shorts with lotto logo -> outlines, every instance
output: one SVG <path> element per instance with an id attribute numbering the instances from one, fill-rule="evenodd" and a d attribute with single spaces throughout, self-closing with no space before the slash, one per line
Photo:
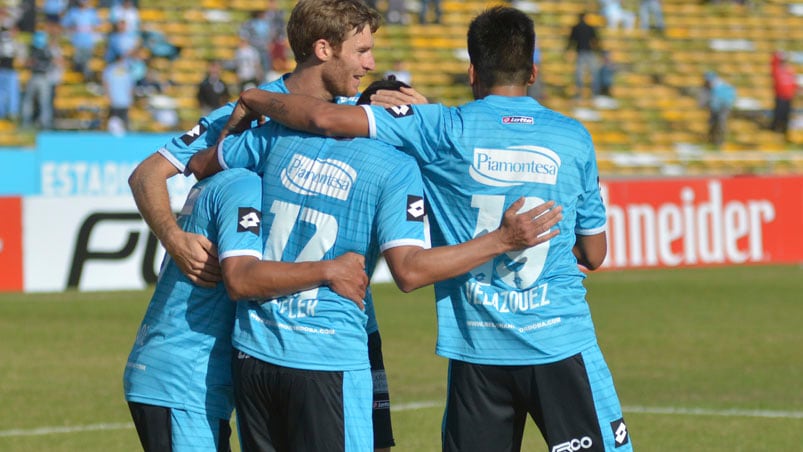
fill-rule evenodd
<path id="1" fill-rule="evenodd" d="M 370 369 L 351 371 L 321 371 L 290 368 L 275 365 L 236 351 L 233 360 L 234 389 L 240 441 L 243 452 L 291 451 L 296 452 L 363 452 L 373 450 L 372 405 L 372 382 Z"/>
<path id="2" fill-rule="evenodd" d="M 230 441 L 231 431 L 229 419 L 221 419 L 202 413 L 198 413 L 179 409 L 132 402 L 128 402 L 131 415 L 133 420 L 142 446 L 145 451 L 196 452 L 231 452 Z"/>
<path id="3" fill-rule="evenodd" d="M 621 452 L 632 451 L 630 439 L 610 373 L 597 344 L 587 350 L 554 363 L 525 366 L 502 366 L 473 364 L 450 359 L 447 404 L 443 422 L 442 438 L 444 451 L 483 452 L 491 450 L 500 452 L 520 450 L 527 414 L 532 417 L 546 440 L 549 452 L 587 452 L 608 451 Z"/>

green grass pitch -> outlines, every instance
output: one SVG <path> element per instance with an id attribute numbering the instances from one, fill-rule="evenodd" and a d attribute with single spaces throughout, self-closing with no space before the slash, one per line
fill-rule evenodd
<path id="1" fill-rule="evenodd" d="M 744 451 L 801 450 L 803 438 L 803 270 L 800 266 L 748 266 L 720 268 L 596 272 L 586 280 L 599 340 L 613 374 L 636 451 Z M 0 451 L 134 451 L 140 449 L 122 395 L 121 377 L 125 361 L 151 291 L 129 292 L 38 294 L 0 294 Z M 435 323 L 432 291 L 428 287 L 406 295 L 387 283 L 374 287 L 391 390 L 397 451 L 438 451 L 447 361 L 434 355 Z M 533 422 L 526 427 L 524 451 L 547 451 Z"/>

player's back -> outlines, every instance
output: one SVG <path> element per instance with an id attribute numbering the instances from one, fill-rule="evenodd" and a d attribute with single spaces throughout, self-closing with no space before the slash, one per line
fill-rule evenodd
<path id="1" fill-rule="evenodd" d="M 368 139 L 334 139 L 291 132 L 276 124 L 269 124 L 261 135 L 246 145 L 253 153 L 224 146 L 224 160 L 230 166 L 256 166 L 263 177 L 263 216 L 266 233 L 265 258 L 290 262 L 331 259 L 349 251 L 364 254 L 367 268 L 370 277 L 382 248 L 403 243 L 423 246 L 422 216 L 408 214 L 408 204 L 413 203 L 423 212 L 422 189 L 419 171 L 413 160 L 390 146 Z M 249 307 L 238 308 L 238 329 L 254 330 L 265 324 L 271 332 L 263 339 L 256 334 L 240 335 L 235 330 L 235 345 L 264 360 L 286 366 L 313 369 L 352 369 L 367 368 L 366 331 L 367 316 L 352 303 L 324 286 L 269 303 L 251 303 Z M 332 350 L 344 350 L 333 358 Z M 366 303 L 366 310 L 374 309 L 372 304 Z"/>
<path id="2" fill-rule="evenodd" d="M 403 148 L 417 159 L 422 172 L 430 214 L 430 232 L 433 246 L 458 244 L 493 230 L 500 224 L 505 208 L 522 196 L 526 199 L 525 209 L 552 199 L 563 208 L 563 220 L 557 225 L 561 233 L 544 244 L 519 252 L 506 253 L 458 278 L 436 283 L 438 300 L 451 300 L 438 303 L 439 329 L 438 352 L 448 357 L 490 364 L 501 362 L 528 364 L 552 360 L 569 350 L 565 336 L 570 333 L 579 342 L 594 341 L 593 329 L 584 298 L 583 276 L 572 253 L 577 233 L 590 234 L 604 232 L 605 212 L 599 194 L 594 149 L 588 132 L 576 121 L 544 107 L 529 97 L 489 96 L 460 107 L 446 107 L 438 105 L 414 105 L 407 110 L 370 108 L 376 124 L 373 136 Z"/>
<path id="3" fill-rule="evenodd" d="M 233 326 L 235 304 L 228 296 L 222 282 L 211 288 L 196 286 L 184 275 L 170 256 L 166 255 L 154 292 L 139 330 L 127 364 L 124 379 L 126 398 L 131 401 L 194 410 L 204 409 L 225 417 L 229 416 L 231 411 L 230 337 Z M 250 254 L 259 257 L 262 241 L 258 230 L 236 232 L 238 220 L 243 210 L 258 209 L 260 200 L 260 180 L 257 175 L 245 170 L 240 169 L 216 175 L 198 182 L 189 193 L 178 220 L 183 230 L 203 235 L 217 245 L 222 256 L 232 252 L 238 255 Z"/>

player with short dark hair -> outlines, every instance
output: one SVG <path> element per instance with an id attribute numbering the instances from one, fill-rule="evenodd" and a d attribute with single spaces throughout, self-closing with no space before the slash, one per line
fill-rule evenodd
<path id="1" fill-rule="evenodd" d="M 512 7 L 494 7 L 474 18 L 468 30 L 469 80 L 476 100 L 455 108 L 438 105 L 409 105 L 392 108 L 333 106 L 306 97 L 248 91 L 242 94 L 227 127 L 236 130 L 248 119 L 262 114 L 299 129 L 336 136 L 369 136 L 393 145 L 415 158 L 421 169 L 430 210 L 431 241 L 434 246 L 458 244 L 491 230 L 510 203 L 524 196 L 530 206 L 552 198 L 565 209 L 559 228 L 562 233 L 544 244 L 523 251 L 502 255 L 460 277 L 436 284 L 438 323 L 437 354 L 450 359 L 448 397 L 443 426 L 444 451 L 519 451 L 527 414 L 535 420 L 551 451 L 579 447 L 588 451 L 632 449 L 613 381 L 598 345 L 578 263 L 590 270 L 600 267 L 606 255 L 606 215 L 599 189 L 595 151 L 590 135 L 578 121 L 546 108 L 526 94 L 527 87 L 538 75 L 532 59 L 535 35 L 531 18 Z"/>

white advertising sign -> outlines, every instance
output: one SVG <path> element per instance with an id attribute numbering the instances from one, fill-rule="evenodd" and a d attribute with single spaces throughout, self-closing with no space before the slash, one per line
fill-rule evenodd
<path id="1" fill-rule="evenodd" d="M 141 289 L 154 282 L 164 253 L 137 211 L 134 201 L 130 196 L 117 196 L 107 197 L 85 196 L 60 198 L 32 196 L 24 198 L 23 207 L 24 291 L 29 292 L 43 292 L 76 289 L 83 291 Z"/>

